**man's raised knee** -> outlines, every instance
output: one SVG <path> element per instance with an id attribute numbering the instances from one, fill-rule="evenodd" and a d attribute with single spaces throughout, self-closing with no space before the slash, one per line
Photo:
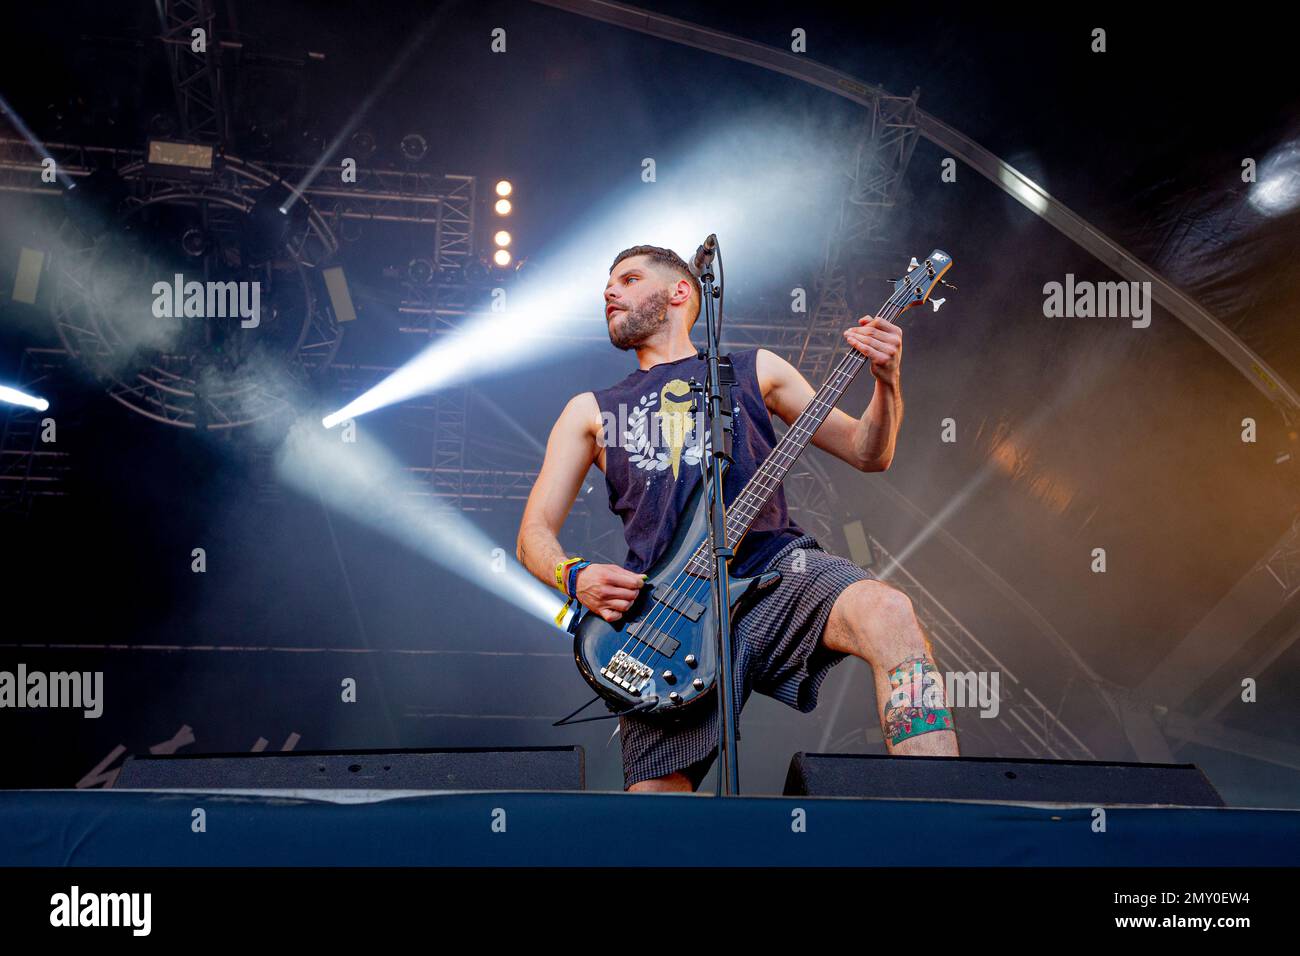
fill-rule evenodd
<path id="1" fill-rule="evenodd" d="M 880 591 L 875 596 L 878 613 L 889 618 L 909 622 L 915 619 L 913 604 L 909 596 L 901 590 L 890 585 L 882 584 Z"/>
<path id="2" fill-rule="evenodd" d="M 848 626 L 853 634 L 859 656 L 877 666 L 888 667 L 907 656 L 924 653 L 924 640 L 910 598 L 901 590 L 880 582 L 872 581 L 853 586 L 847 593 L 850 597 L 849 606 L 845 609 Z"/>

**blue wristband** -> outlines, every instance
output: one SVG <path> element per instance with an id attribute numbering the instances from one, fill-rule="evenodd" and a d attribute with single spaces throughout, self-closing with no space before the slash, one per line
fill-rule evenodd
<path id="1" fill-rule="evenodd" d="M 566 593 L 572 598 L 576 598 L 576 590 L 577 574 L 584 568 L 590 565 L 591 562 L 585 561 L 581 561 L 570 567 L 566 577 Z"/>

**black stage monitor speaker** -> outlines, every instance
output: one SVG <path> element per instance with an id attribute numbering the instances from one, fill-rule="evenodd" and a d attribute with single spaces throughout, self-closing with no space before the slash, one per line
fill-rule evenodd
<path id="1" fill-rule="evenodd" d="M 494 749 L 466 748 L 427 750 L 374 750 L 343 752 L 272 752 L 204 755 L 136 756 L 127 759 L 113 787 L 120 789 L 180 788 L 185 789 L 332 789 L 425 790 L 585 790 L 585 752 L 581 746 Z"/>
<path id="2" fill-rule="evenodd" d="M 1026 759 L 823 754 L 800 753 L 792 758 L 784 790 L 785 795 L 1082 803 L 1091 804 L 1152 804 L 1221 807 L 1226 804 L 1198 767 L 1190 764 L 1158 764 Z"/>

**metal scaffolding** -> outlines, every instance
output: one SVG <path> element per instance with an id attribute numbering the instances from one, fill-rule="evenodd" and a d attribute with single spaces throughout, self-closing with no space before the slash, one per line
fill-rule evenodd
<path id="1" fill-rule="evenodd" d="M 167 60 L 175 98 L 181 139 L 223 145 L 229 138 L 228 113 L 225 107 L 220 58 L 220 44 L 215 29 L 216 18 L 213 0 L 163 0 L 159 7 L 162 20 L 161 37 Z"/>
<path id="2" fill-rule="evenodd" d="M 331 261 L 339 249 L 339 236 L 350 222 L 410 223 L 426 228 L 434 282 L 406 297 L 401 309 L 439 309 L 439 299 L 464 299 L 463 267 L 473 254 L 476 177 L 377 169 L 361 170 L 354 188 L 343 189 L 316 178 L 302 188 L 308 211 L 305 225 L 287 247 L 298 273 L 285 279 L 302 295 L 301 324 L 293 364 L 306 373 L 319 372 L 332 363 L 343 335 L 328 300 L 311 280 L 309 270 Z M 145 416 L 178 427 L 214 429 L 237 428 L 273 415 L 285 407 L 285 398 L 254 379 L 211 391 L 203 391 L 194 353 L 162 351 L 143 367 L 120 375 L 119 337 L 93 284 L 99 257 L 115 250 L 111 239 L 97 242 L 86 239 L 66 223 L 58 231 L 48 265 L 57 293 L 51 298 L 55 324 L 67 350 L 105 380 L 109 397 Z M 233 234 L 264 188 L 277 184 L 291 188 L 305 181 L 311 168 L 298 163 L 247 163 L 233 156 L 219 157 L 210 181 L 178 182 L 151 174 L 142 151 L 53 143 L 45 146 L 64 175 L 79 179 L 102 167 L 117 172 L 129 189 L 128 214 L 156 204 L 183 205 L 200 211 L 207 230 Z M 0 137 L 0 190 L 58 197 L 61 188 L 41 181 L 41 154 L 22 138 Z"/>
<path id="3" fill-rule="evenodd" d="M 829 238 L 816 286 L 817 298 L 795 355 L 786 357 L 816 383 L 820 383 L 829 373 L 838 355 L 845 350 L 841 332 L 855 324 L 862 303 L 851 301 L 849 275 L 866 241 L 879 241 L 888 212 L 892 209 L 918 137 L 916 114 L 919 89 L 909 97 L 879 95 L 871 101 L 850 171 L 850 188 L 840 205 L 839 215 Z"/>

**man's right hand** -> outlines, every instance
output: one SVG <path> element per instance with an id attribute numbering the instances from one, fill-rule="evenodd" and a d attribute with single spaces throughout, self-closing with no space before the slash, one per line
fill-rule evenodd
<path id="1" fill-rule="evenodd" d="M 587 608 L 609 622 L 617 621 L 637 598 L 645 580 L 642 576 L 617 565 L 609 564 L 592 564 L 579 571 L 577 579 L 577 598 Z"/>

